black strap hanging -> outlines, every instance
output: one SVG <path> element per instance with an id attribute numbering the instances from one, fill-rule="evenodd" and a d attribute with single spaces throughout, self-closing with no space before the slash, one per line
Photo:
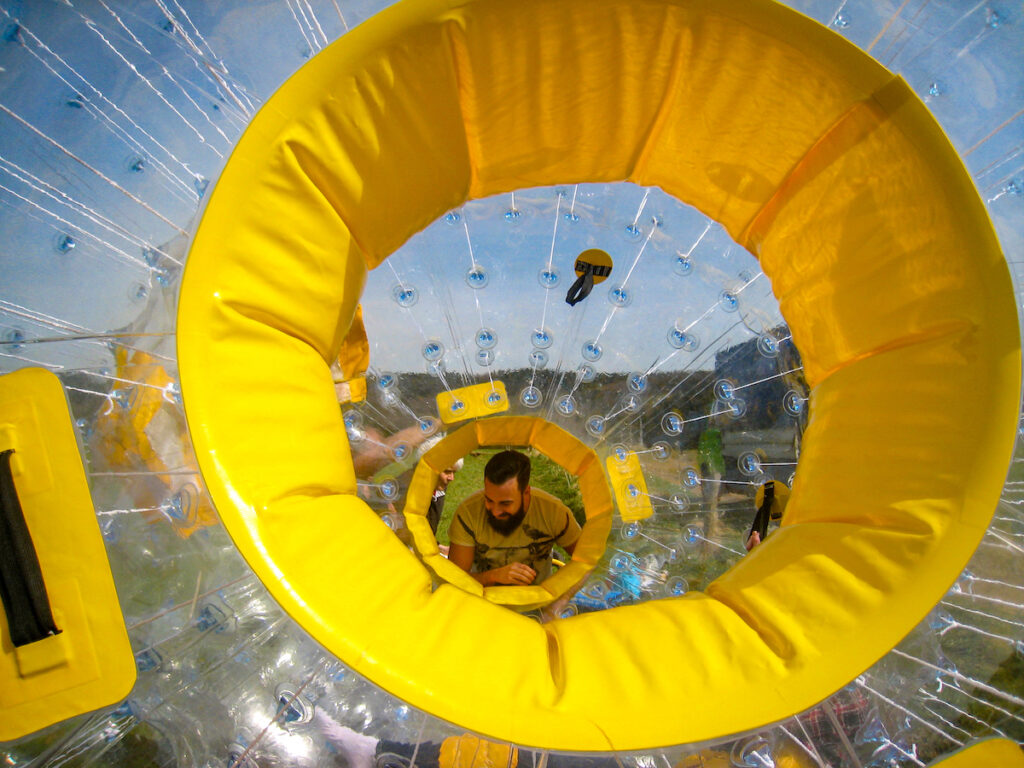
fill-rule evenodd
<path id="1" fill-rule="evenodd" d="M 19 501 L 10 464 L 13 449 L 0 452 L 0 593 L 13 645 L 19 647 L 59 633 L 54 620 L 36 552 Z"/>
<path id="2" fill-rule="evenodd" d="M 565 300 L 570 306 L 574 306 L 585 298 L 591 293 L 594 284 L 593 279 L 592 265 L 585 265 L 584 272 L 570 287 Z"/>
<path id="3" fill-rule="evenodd" d="M 767 534 L 768 527 L 771 514 L 771 509 L 774 499 L 774 481 L 767 481 L 764 486 L 764 493 L 762 501 L 755 515 L 748 538 L 756 531 L 763 540 Z"/>
<path id="4" fill-rule="evenodd" d="M 595 283 L 600 282 L 610 275 L 612 270 L 611 258 L 603 251 L 596 249 L 590 249 L 580 254 L 575 263 L 574 270 L 578 276 L 576 281 L 571 285 L 565 299 L 570 306 L 574 306 L 588 296 L 591 292 Z"/>

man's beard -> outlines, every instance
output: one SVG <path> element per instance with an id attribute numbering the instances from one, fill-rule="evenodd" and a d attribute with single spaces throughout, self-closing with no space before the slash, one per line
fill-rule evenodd
<path id="1" fill-rule="evenodd" d="M 521 502 L 519 511 L 515 514 L 509 517 L 501 519 L 496 518 L 488 511 L 486 518 L 489 525 L 494 531 L 503 536 L 507 536 L 516 530 L 521 524 L 525 517 L 526 511 Z"/>

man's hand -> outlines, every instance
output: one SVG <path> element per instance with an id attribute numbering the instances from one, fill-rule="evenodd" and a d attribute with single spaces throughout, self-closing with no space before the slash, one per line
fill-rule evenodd
<path id="1" fill-rule="evenodd" d="M 478 574 L 474 574 L 485 587 L 492 584 L 515 585 L 531 585 L 536 578 L 538 572 L 523 563 L 511 563 L 505 566 Z"/>
<path id="2" fill-rule="evenodd" d="M 475 579 L 483 586 L 498 585 L 531 585 L 537 576 L 537 571 L 522 563 L 512 563 L 500 568 L 469 574 Z M 448 548 L 448 559 L 468 573 L 472 564 L 474 551 L 473 546 L 453 544 Z"/>
<path id="3" fill-rule="evenodd" d="M 353 465 L 357 478 L 369 478 L 386 466 L 396 461 L 393 454 L 394 448 L 400 443 L 404 443 L 413 450 L 425 440 L 421 427 L 415 425 L 401 430 L 386 438 L 379 430 L 373 427 L 366 428 L 362 434 L 362 440 L 352 444 Z"/>

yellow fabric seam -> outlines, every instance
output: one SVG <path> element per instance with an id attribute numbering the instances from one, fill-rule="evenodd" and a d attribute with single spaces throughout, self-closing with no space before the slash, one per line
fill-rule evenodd
<path id="1" fill-rule="evenodd" d="M 452 66 L 458 92 L 456 101 L 459 107 L 465 134 L 468 162 L 470 172 L 469 189 L 476 188 L 478 181 L 478 169 L 481 165 L 479 158 L 480 152 L 479 140 L 473 124 L 467 118 L 466 102 L 468 98 L 471 102 L 474 89 L 471 68 L 465 64 L 467 56 L 465 46 L 461 43 L 464 30 L 452 21 L 445 24 L 443 33 L 447 40 L 451 56 Z M 458 36 L 450 30 L 454 28 L 458 30 Z"/>
<path id="2" fill-rule="evenodd" d="M 650 155 L 657 147 L 657 143 L 674 108 L 678 86 L 680 80 L 684 58 L 679 52 L 682 45 L 685 32 L 681 29 L 676 35 L 673 44 L 672 65 L 657 112 L 646 135 L 643 139 L 629 178 L 643 178 Z"/>
<path id="3" fill-rule="evenodd" d="M 834 159 L 864 138 L 877 125 L 859 126 L 852 123 L 867 110 L 884 119 L 886 115 L 879 110 L 874 96 L 856 103 L 844 112 L 817 140 L 812 143 L 779 184 L 773 194 L 742 229 L 736 241 L 756 256 L 759 256 L 759 240 L 772 226 L 777 215 L 790 199 L 822 170 L 830 165 Z"/>

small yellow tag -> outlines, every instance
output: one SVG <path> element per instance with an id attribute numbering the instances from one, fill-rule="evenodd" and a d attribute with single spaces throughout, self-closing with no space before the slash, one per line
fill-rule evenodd
<path id="1" fill-rule="evenodd" d="M 493 383 L 485 382 L 454 390 L 439 393 L 436 398 L 439 416 L 443 423 L 450 424 L 472 418 L 478 418 L 503 412 L 509 409 L 508 399 L 504 383 L 496 379 Z"/>
<path id="2" fill-rule="evenodd" d="M 621 518 L 625 523 L 648 518 L 654 513 L 639 460 L 635 452 L 621 453 L 613 452 L 606 460 L 607 473 L 613 487 Z"/>

